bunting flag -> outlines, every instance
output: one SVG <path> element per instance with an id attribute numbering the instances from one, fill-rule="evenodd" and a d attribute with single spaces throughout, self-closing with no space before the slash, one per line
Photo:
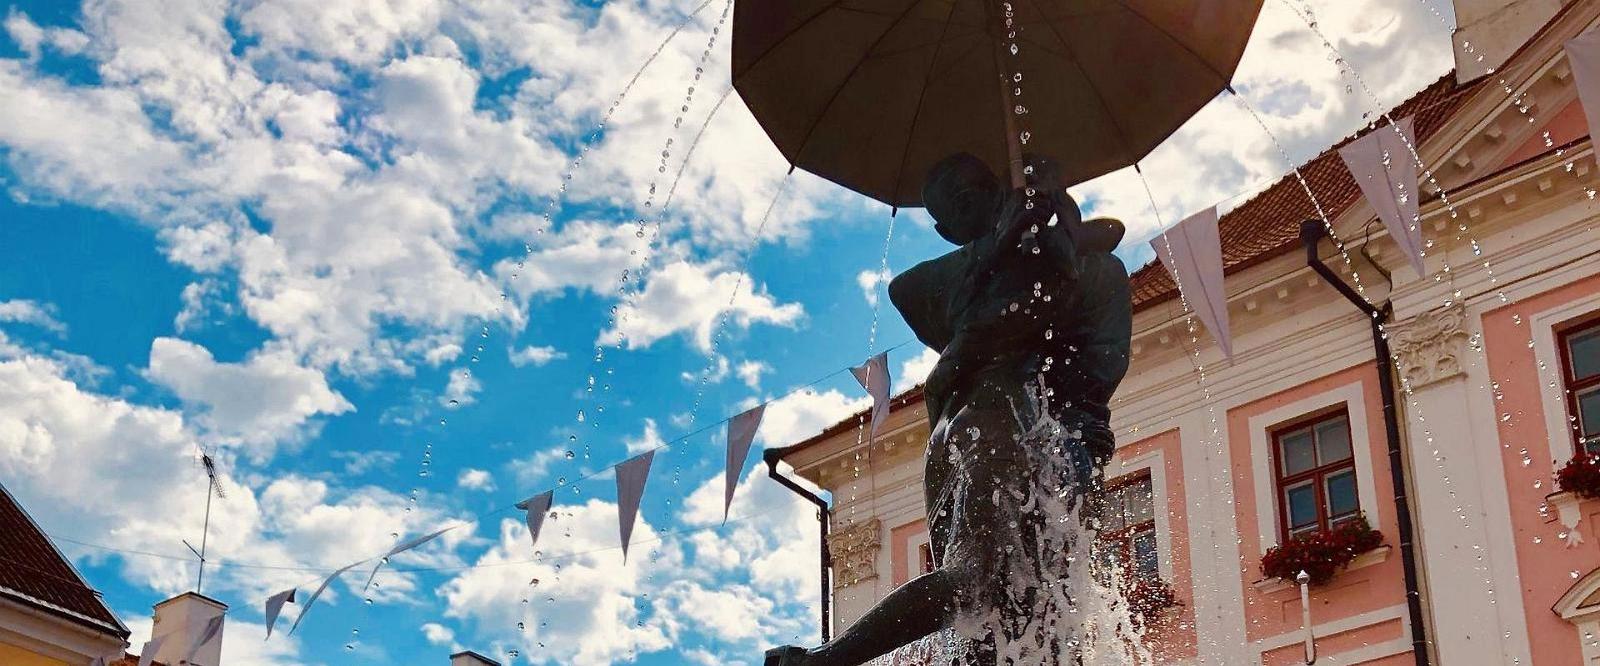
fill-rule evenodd
<path id="1" fill-rule="evenodd" d="M 193 664 L 195 656 L 203 646 L 217 637 L 221 633 L 224 621 L 224 616 L 220 614 L 209 619 L 203 629 L 192 643 L 188 650 L 182 663 Z M 216 665 L 201 665 L 205 666 L 218 666 Z"/>
<path id="2" fill-rule="evenodd" d="M 724 522 L 726 522 L 737 482 L 742 471 L 754 438 L 760 425 L 766 404 L 762 404 L 738 415 L 728 421 L 726 469 L 725 467 L 725 493 Z"/>
<path id="3" fill-rule="evenodd" d="M 436 538 L 442 534 L 459 526 L 459 524 L 450 526 L 422 536 L 416 537 L 396 545 L 382 557 L 372 571 L 363 589 L 364 592 L 371 584 L 376 574 L 381 568 L 393 556 L 411 550 Z"/>
<path id="4" fill-rule="evenodd" d="M 626 561 L 631 536 L 654 454 L 653 449 L 616 465 L 615 470 L 618 498 L 619 526 L 624 562 Z"/>
<path id="5" fill-rule="evenodd" d="M 1232 359 L 1231 337 L 1229 331 L 1226 296 L 1223 281 L 1223 263 L 1218 228 L 1218 216 L 1216 207 L 1212 206 L 1188 217 L 1152 240 L 1151 244 L 1162 264 L 1174 278 L 1189 306 L 1216 340 L 1225 357 Z"/>
<path id="6" fill-rule="evenodd" d="M 526 511 L 525 521 L 530 533 L 531 545 L 536 546 L 543 523 L 553 502 L 553 490 L 536 495 L 516 504 L 516 508 Z"/>
<path id="7" fill-rule="evenodd" d="M 145 642 L 142 648 L 138 666 L 151 666 L 154 660 L 156 654 L 167 639 L 168 635 L 154 636 L 149 640 Z"/>
<path id="8" fill-rule="evenodd" d="M 1581 104 L 1584 110 L 1591 137 L 1595 136 L 1595 128 L 1600 127 L 1600 32 L 1590 30 L 1565 43 L 1564 48 L 1568 58 Z"/>
<path id="9" fill-rule="evenodd" d="M 330 584 L 341 575 L 362 562 L 357 562 L 345 566 L 329 575 L 307 599 L 289 632 L 292 635 L 300 623 L 309 612 L 312 606 Z"/>
<path id="10" fill-rule="evenodd" d="M 869 440 L 876 435 L 879 428 L 888 415 L 890 406 L 890 378 L 886 351 L 868 359 L 861 366 L 853 367 L 849 370 L 872 398 L 871 426 Z"/>
<path id="11" fill-rule="evenodd" d="M 273 595 L 266 600 L 264 612 L 266 627 L 266 638 L 270 638 L 274 626 L 284 604 L 294 602 L 297 589 L 291 588 Z"/>
<path id="12" fill-rule="evenodd" d="M 1419 276 L 1426 275 L 1423 260 L 1423 241 L 1418 221 L 1419 196 L 1416 160 L 1411 151 L 1416 144 L 1412 117 L 1408 117 L 1395 124 L 1376 129 L 1338 149 L 1339 154 L 1358 185 L 1364 197 L 1372 207 L 1396 244 L 1406 256 Z"/>

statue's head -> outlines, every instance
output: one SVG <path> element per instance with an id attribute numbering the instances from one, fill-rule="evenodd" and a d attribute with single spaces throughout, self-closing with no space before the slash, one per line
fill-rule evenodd
<path id="1" fill-rule="evenodd" d="M 941 160 L 930 170 L 923 188 L 923 203 L 935 222 L 935 230 L 946 240 L 957 245 L 963 245 L 980 237 L 992 227 L 1002 193 L 1000 182 L 982 160 L 968 153 L 957 153 Z"/>

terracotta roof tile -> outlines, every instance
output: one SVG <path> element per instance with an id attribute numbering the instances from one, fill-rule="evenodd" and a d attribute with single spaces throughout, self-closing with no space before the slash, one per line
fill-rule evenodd
<path id="1" fill-rule="evenodd" d="M 1219 223 L 1225 271 L 1231 273 L 1271 258 L 1297 247 L 1300 221 L 1318 216 L 1310 198 L 1291 172 L 1262 192 L 1221 217 Z M 1485 79 L 1463 85 L 1456 84 L 1454 73 L 1449 72 L 1393 109 L 1388 114 L 1396 120 L 1415 115 L 1415 131 L 1418 142 L 1424 142 L 1447 122 Z M 1373 130 L 1365 129 L 1345 139 L 1301 166 L 1300 171 L 1324 212 L 1332 220 L 1359 200 L 1359 188 L 1337 153 L 1337 148 Z M 1169 274 L 1154 260 L 1133 273 L 1131 287 L 1135 310 L 1142 310 L 1172 298 L 1177 294 Z"/>
<path id="2" fill-rule="evenodd" d="M 0 485 L 0 596 L 22 604 L 34 607 L 97 631 L 126 639 L 128 632 L 101 599 L 50 541 L 4 487 Z"/>

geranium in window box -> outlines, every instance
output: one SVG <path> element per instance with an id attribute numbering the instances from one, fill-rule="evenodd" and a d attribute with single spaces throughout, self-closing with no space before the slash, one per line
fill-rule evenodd
<path id="1" fill-rule="evenodd" d="M 1585 499 L 1600 499 L 1600 456 L 1584 453 L 1573 457 L 1569 462 L 1558 471 L 1556 481 L 1560 490 L 1571 492 Z"/>
<path id="2" fill-rule="evenodd" d="M 1165 610 L 1181 605 L 1171 585 L 1159 578 L 1130 576 L 1124 580 L 1120 589 L 1127 604 L 1130 615 L 1136 625 L 1143 626 Z"/>
<path id="3" fill-rule="evenodd" d="M 1364 517 L 1359 516 L 1327 530 L 1300 535 L 1268 550 L 1262 559 L 1261 569 L 1264 576 L 1293 582 L 1300 571 L 1306 571 L 1313 586 L 1325 584 L 1360 555 L 1383 545 L 1383 535 L 1370 527 Z"/>

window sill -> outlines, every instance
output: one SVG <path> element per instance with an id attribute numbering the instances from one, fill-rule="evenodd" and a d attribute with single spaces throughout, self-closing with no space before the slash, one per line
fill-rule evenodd
<path id="1" fill-rule="evenodd" d="M 1392 546 L 1385 544 L 1359 555 L 1337 575 L 1342 575 L 1348 572 L 1378 564 L 1387 560 L 1392 550 Z M 1294 583 L 1276 578 L 1265 578 L 1253 582 L 1252 586 L 1261 594 L 1271 594 L 1285 590 L 1297 589 L 1299 587 Z"/>

